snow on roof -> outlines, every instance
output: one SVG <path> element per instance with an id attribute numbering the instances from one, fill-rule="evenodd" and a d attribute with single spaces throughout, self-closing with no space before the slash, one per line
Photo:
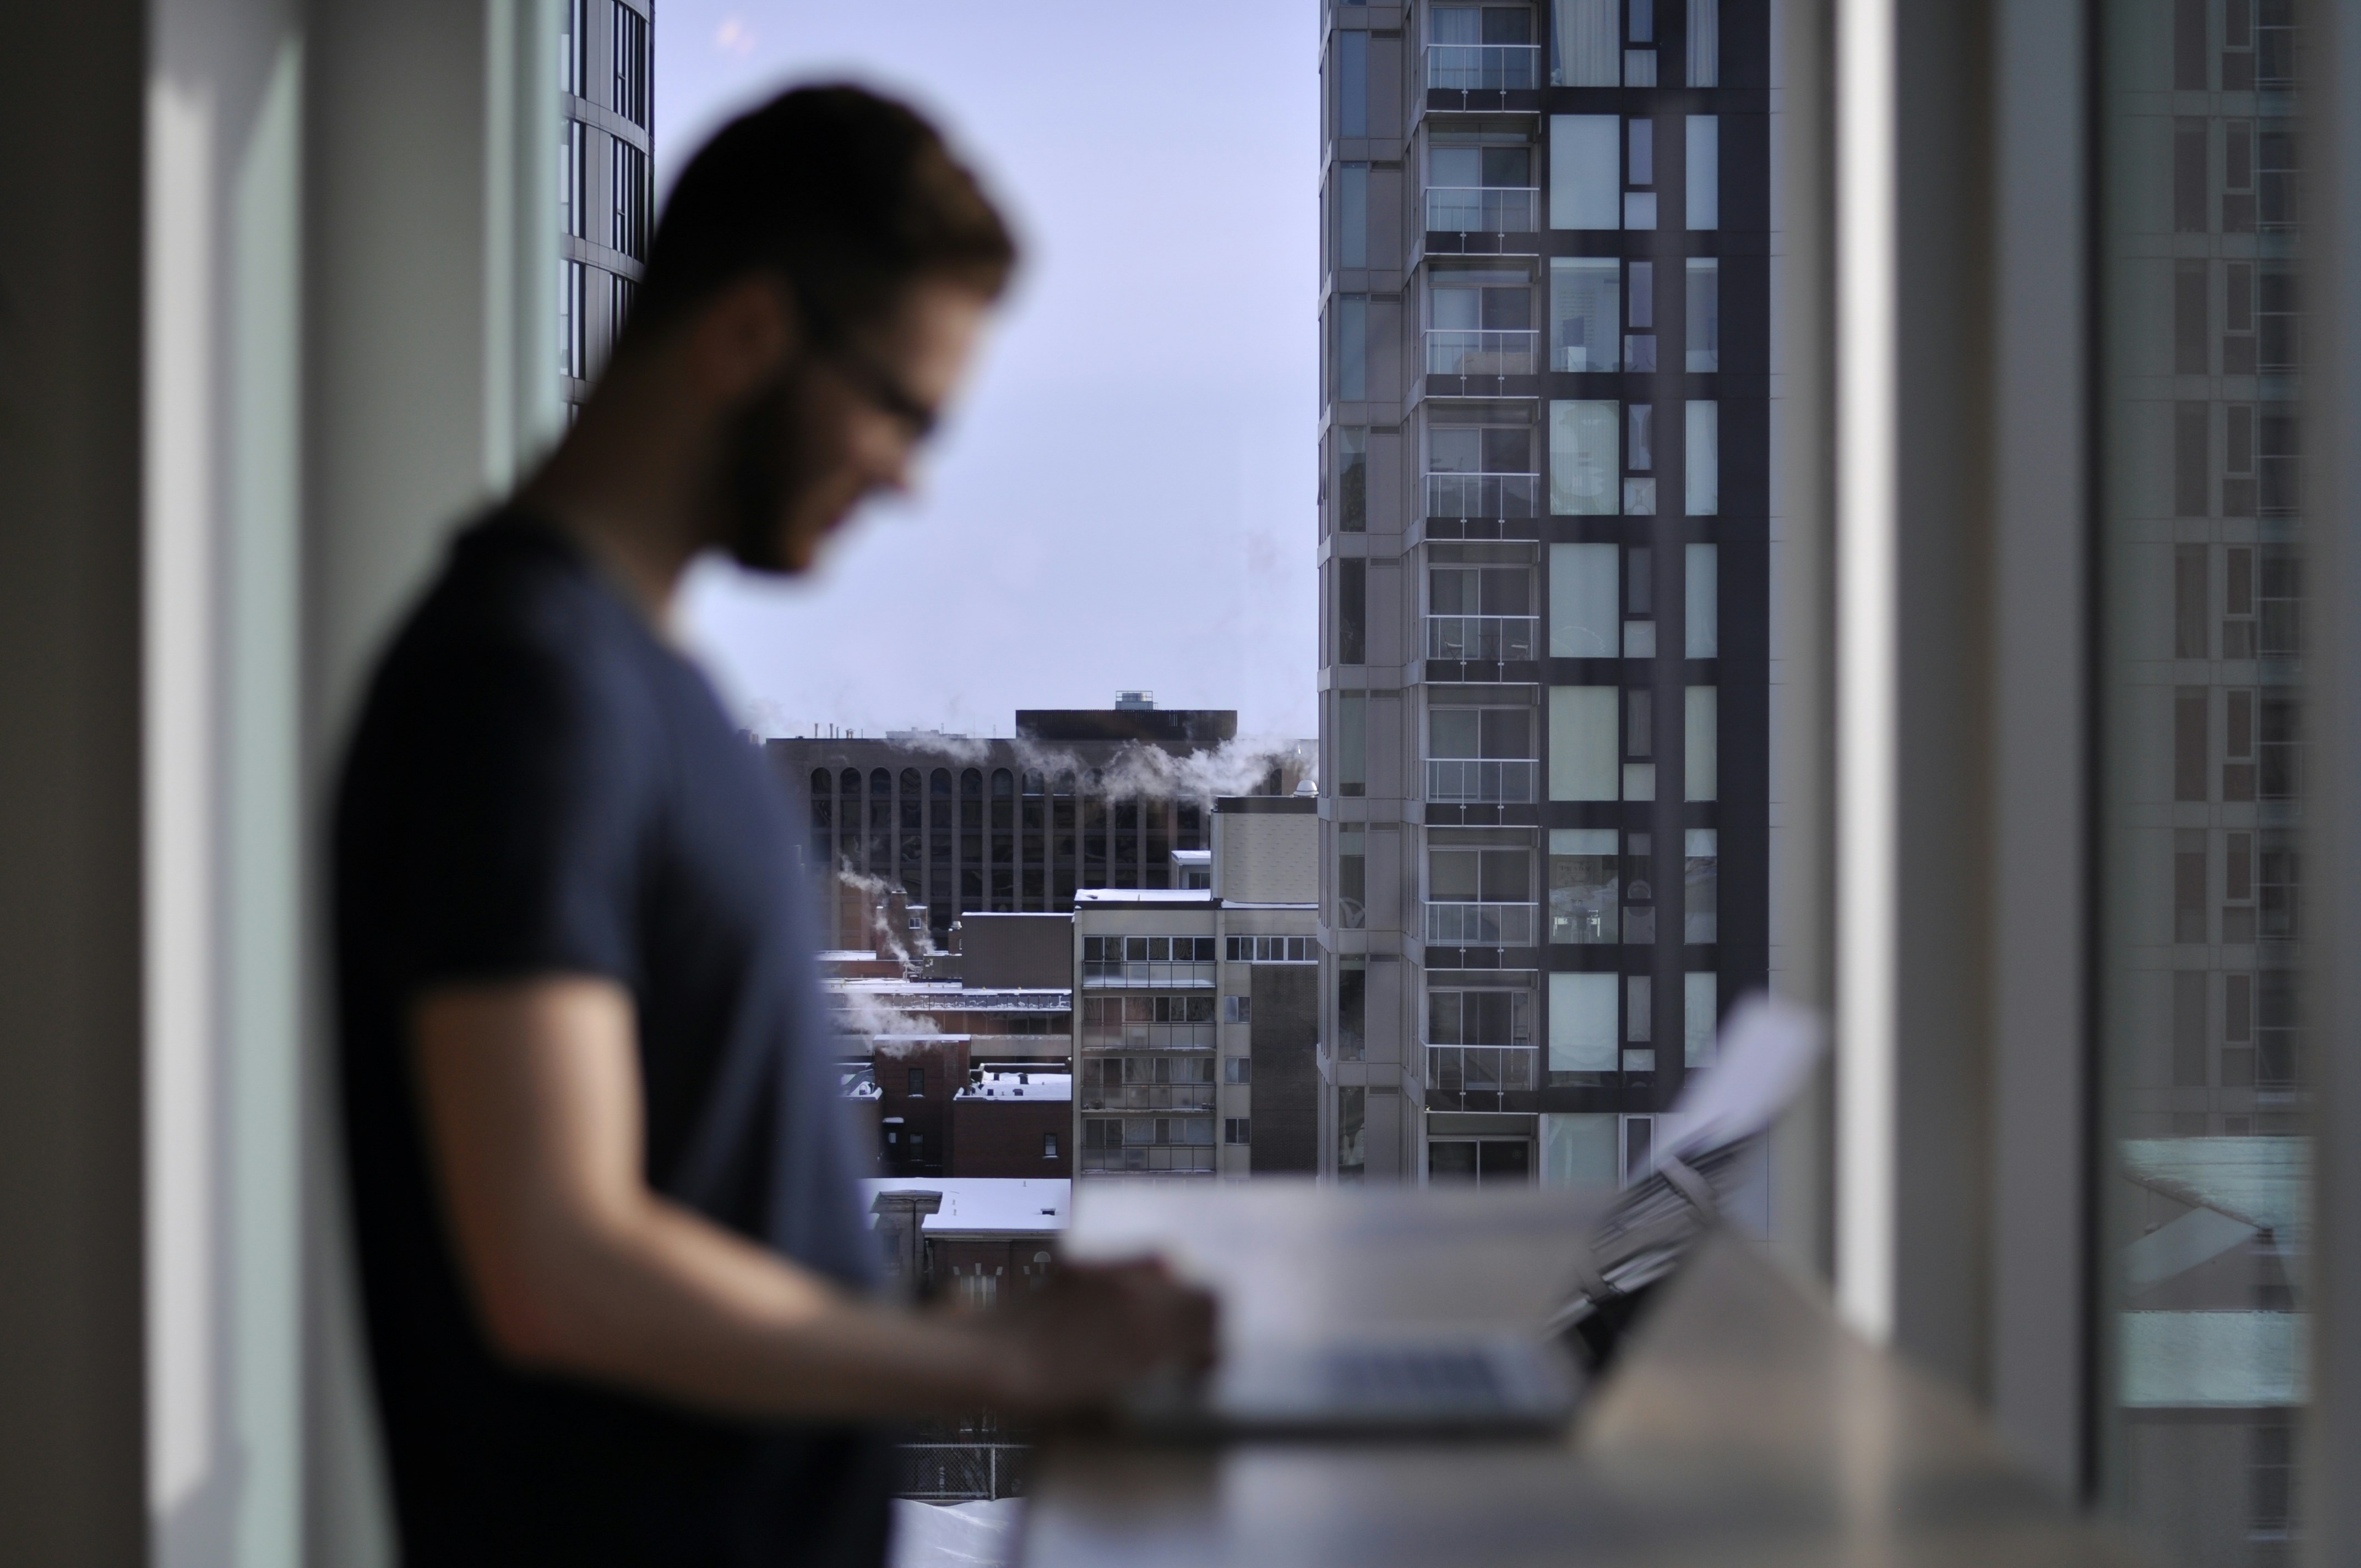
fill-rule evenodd
<path id="1" fill-rule="evenodd" d="M 1212 850 L 1201 849 L 1180 849 L 1170 851 L 1170 857 L 1175 861 L 1191 865 L 1210 865 L 1212 859 Z"/>
<path id="2" fill-rule="evenodd" d="M 1104 904 L 1170 905 L 1212 907 L 1215 901 L 1211 891 L 1206 889 L 1137 889 L 1097 888 L 1078 891 L 1075 895 L 1077 905 Z"/>
<path id="3" fill-rule="evenodd" d="M 955 1096 L 957 1100 L 1036 1101 L 1071 1102 L 1072 1095 L 1072 1078 L 1071 1073 L 1042 1072 L 1026 1069 L 998 1069 L 983 1070 L 980 1080 L 961 1089 Z"/>
<path id="4" fill-rule="evenodd" d="M 1036 1234 L 1061 1231 L 1070 1223 L 1071 1181 L 1061 1179 L 963 1178 L 884 1178 L 862 1179 L 862 1185 L 873 1211 L 875 1197 L 884 1192 L 920 1192 L 939 1194 L 941 1207 L 921 1220 L 921 1234 L 936 1237 Z"/>

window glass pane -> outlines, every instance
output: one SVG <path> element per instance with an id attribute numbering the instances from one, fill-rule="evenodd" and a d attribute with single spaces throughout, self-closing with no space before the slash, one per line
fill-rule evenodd
<path id="1" fill-rule="evenodd" d="M 1686 510 L 1689 516 L 1707 516 L 1718 514 L 1719 482 L 1718 401 L 1689 401 L 1686 406 Z"/>
<path id="2" fill-rule="evenodd" d="M 1719 595 L 1718 585 L 1719 546 L 1711 543 L 1690 543 L 1685 548 L 1685 657 L 1695 659 L 1719 657 L 1718 612 Z"/>
<path id="3" fill-rule="evenodd" d="M 1611 372 L 1620 368 L 1620 263 L 1613 258 L 1553 258 L 1552 263 L 1551 369 L 1570 372 Z"/>
<path id="4" fill-rule="evenodd" d="M 1620 941 L 1617 831 L 1610 829 L 1552 829 L 1548 841 L 1548 889 L 1551 943 L 1570 945 L 1610 945 Z"/>
<path id="5" fill-rule="evenodd" d="M 1540 1184 L 1547 1188 L 1595 1190 L 1615 1188 L 1617 1118 L 1612 1113 L 1544 1113 L 1540 1119 L 1541 1165 Z"/>
<path id="6" fill-rule="evenodd" d="M 1557 229 L 1614 229 L 1620 226 L 1620 117 L 1614 115 L 1554 115 L 1551 117 L 1550 225 Z"/>
<path id="7" fill-rule="evenodd" d="M 1619 601 L 1618 580 L 1618 546 L 1610 543 L 1553 544 L 1550 553 L 1550 655 L 1558 658 L 1603 658 L 1615 656 L 1618 646 Z"/>
<path id="8" fill-rule="evenodd" d="M 1365 137 L 1368 135 L 1368 95 L 1367 32 L 1352 28 L 1339 33 L 1339 82 L 1338 85 L 1339 135 L 1346 137 Z"/>
<path id="9" fill-rule="evenodd" d="M 1686 227 L 1695 233 L 1719 229 L 1719 118 L 1712 115 L 1689 115 L 1686 124 Z"/>
<path id="10" fill-rule="evenodd" d="M 1336 795 L 1346 796 L 1359 796 L 1367 794 L 1367 694 L 1346 691 L 1336 695 L 1336 718 L 1337 722 L 1335 766 L 1337 777 Z"/>
<path id="11" fill-rule="evenodd" d="M 1718 975 L 1711 971 L 1691 971 L 1684 974 L 1684 1066 L 1694 1070 L 1712 1065 L 1718 1019 Z"/>
<path id="12" fill-rule="evenodd" d="M 1691 87 L 1714 87 L 1719 85 L 1719 0 L 1687 0 L 1686 65 L 1686 83 Z"/>
<path id="13" fill-rule="evenodd" d="M 1685 799 L 1693 802 L 1712 801 L 1718 797 L 1718 688 L 1713 686 L 1688 686 L 1685 693 Z"/>
<path id="14" fill-rule="evenodd" d="M 1340 170 L 1338 214 L 1339 265 L 1351 269 L 1367 266 L 1368 210 L 1367 205 L 1368 166 L 1364 163 L 1346 163 Z"/>
<path id="15" fill-rule="evenodd" d="M 1620 977 L 1610 973 L 1554 973 L 1549 976 L 1548 1069 L 1552 1074 L 1612 1072 L 1618 1066 L 1618 992 Z"/>
<path id="16" fill-rule="evenodd" d="M 1617 0 L 1555 0 L 1555 24 L 1552 35 L 1554 51 L 1551 78 L 1553 85 L 1613 87 L 1620 84 L 1620 31 Z"/>
<path id="17" fill-rule="evenodd" d="M 1337 530 L 1344 532 L 1363 532 L 1367 527 L 1367 430 L 1364 427 L 1343 427 L 1337 433 L 1337 468 L 1335 514 Z"/>
<path id="18" fill-rule="evenodd" d="M 1685 832 L 1684 920 L 1686 942 L 1696 946 L 1718 942 L 1719 868 L 1718 829 L 1691 828 Z"/>
<path id="19" fill-rule="evenodd" d="M 1367 300 L 1366 296 L 1342 296 L 1336 302 L 1336 398 L 1343 400 L 1357 400 L 1368 398 L 1367 366 Z"/>
<path id="20" fill-rule="evenodd" d="M 1618 744 L 1619 687 L 1602 686 L 1552 686 L 1549 702 L 1549 798 L 1554 801 L 1606 801 L 1620 797 L 1620 759 Z"/>
<path id="21" fill-rule="evenodd" d="M 1719 258 L 1690 258 L 1686 264 L 1686 368 L 1694 374 L 1719 371 Z"/>
<path id="22" fill-rule="evenodd" d="M 1558 400 L 1550 404 L 1550 510 L 1558 515 L 1613 515 L 1617 510 L 1620 466 L 1617 404 L 1611 400 Z"/>

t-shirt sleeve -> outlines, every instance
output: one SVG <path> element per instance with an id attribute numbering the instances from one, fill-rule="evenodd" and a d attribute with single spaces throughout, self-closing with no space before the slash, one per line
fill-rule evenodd
<path id="1" fill-rule="evenodd" d="M 634 983 L 647 749 L 635 739 L 622 683 L 560 649 L 508 641 L 448 656 L 418 689 L 393 773 L 409 782 L 389 814 L 399 823 L 394 931 L 412 992 L 438 984 L 575 971 Z"/>

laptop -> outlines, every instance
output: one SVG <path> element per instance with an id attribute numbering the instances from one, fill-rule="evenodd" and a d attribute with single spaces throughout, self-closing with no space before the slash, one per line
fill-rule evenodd
<path id="1" fill-rule="evenodd" d="M 1807 1080 L 1823 1048 L 1824 1032 L 1816 1014 L 1760 994 L 1742 1001 L 1725 1020 L 1715 1064 L 1693 1077 L 1669 1119 L 1675 1130 L 1657 1149 L 1651 1172 L 1625 1190 L 1577 1252 L 1575 1289 L 1545 1321 L 1527 1331 L 1341 1332 L 1322 1342 L 1237 1345 L 1202 1380 L 1159 1382 L 1136 1390 L 1125 1411 L 1132 1427 L 1146 1434 L 1185 1438 L 1548 1436 L 1565 1429 L 1589 1382 L 1604 1369 L 1657 1288 L 1671 1277 L 1758 1168 L 1760 1141 Z"/>

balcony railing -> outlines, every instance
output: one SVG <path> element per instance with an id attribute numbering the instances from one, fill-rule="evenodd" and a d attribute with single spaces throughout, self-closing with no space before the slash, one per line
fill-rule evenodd
<path id="1" fill-rule="evenodd" d="M 1425 657 L 1431 660 L 1533 661 L 1538 657 L 1538 617 L 1529 616 L 1429 615 L 1426 619 L 1427 633 Z"/>
<path id="2" fill-rule="evenodd" d="M 1488 330 L 1434 329 L 1425 333 L 1425 369 L 1430 376 L 1523 376 L 1538 374 L 1540 334 L 1532 330 Z"/>
<path id="3" fill-rule="evenodd" d="M 1538 45 L 1430 45 L 1426 50 L 1428 88 L 1453 91 L 1519 91 L 1537 89 L 1540 82 L 1540 49 Z"/>
<path id="4" fill-rule="evenodd" d="M 1215 1085 L 1209 1084 L 1127 1084 L 1114 1088 L 1088 1088 L 1083 1094 L 1082 1108 L 1085 1111 L 1211 1111 L 1215 1103 Z"/>
<path id="5" fill-rule="evenodd" d="M 1537 474 L 1431 473 L 1426 476 L 1426 513 L 1433 518 L 1533 518 L 1539 516 L 1540 477 Z"/>
<path id="6" fill-rule="evenodd" d="M 1539 231 L 1539 190 L 1533 187 L 1433 187 L 1426 191 L 1426 231 L 1433 233 L 1535 233 Z"/>
<path id="7" fill-rule="evenodd" d="M 1211 962 L 1184 962 L 1145 960 L 1084 960 L 1082 965 L 1083 987 L 1095 989 L 1212 987 L 1215 982 L 1215 965 Z"/>
<path id="8" fill-rule="evenodd" d="M 1426 801 L 1435 804 L 1528 804 L 1533 802 L 1538 763 L 1532 760 L 1431 759 L 1427 762 Z"/>
<path id="9" fill-rule="evenodd" d="M 1440 946 L 1497 946 L 1521 947 L 1535 946 L 1536 905 L 1530 904 L 1476 903 L 1429 903 L 1425 906 L 1425 942 Z"/>
<path id="10" fill-rule="evenodd" d="M 1431 1046 L 1427 1047 L 1427 1087 L 1449 1094 L 1530 1091 L 1539 1087 L 1539 1047 L 1532 1046 Z"/>
<path id="11" fill-rule="evenodd" d="M 1209 1021 L 1159 1022 L 1129 1021 L 1114 1024 L 1085 1024 L 1080 1039 L 1085 1052 L 1124 1049 L 1211 1050 L 1215 1043 L 1216 1024 Z"/>

